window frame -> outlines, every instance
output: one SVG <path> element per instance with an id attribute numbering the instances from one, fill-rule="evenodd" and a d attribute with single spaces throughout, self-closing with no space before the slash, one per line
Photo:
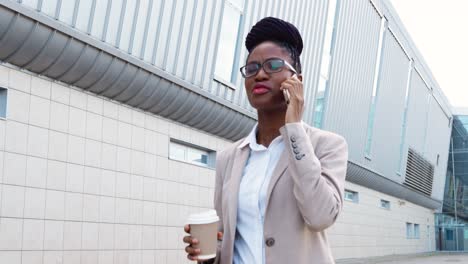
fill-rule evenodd
<path id="1" fill-rule="evenodd" d="M 344 194 L 344 199 L 345 201 L 349 201 L 355 203 L 359 203 L 359 192 L 354 191 L 347 189 L 345 189 Z M 347 193 L 349 193 L 353 195 L 353 197 L 352 198 L 348 198 L 347 195 Z"/>
<path id="2" fill-rule="evenodd" d="M 0 120 L 6 120 L 7 116 L 8 102 L 8 89 L 4 87 L 0 86 Z M 3 101 L 5 103 L 2 105 Z"/>
<path id="3" fill-rule="evenodd" d="M 169 142 L 169 151 L 168 156 L 169 160 L 173 160 L 175 161 L 182 162 L 201 167 L 205 168 L 214 169 L 216 161 L 216 151 L 215 151 L 199 146 L 179 140 L 171 138 Z M 207 163 L 195 162 L 188 160 L 188 154 L 189 150 L 193 150 L 196 152 L 205 152 L 207 156 Z M 174 146 L 180 147 L 184 149 L 184 158 L 179 158 L 172 155 L 172 151 Z"/>
<path id="4" fill-rule="evenodd" d="M 406 238 L 408 239 L 412 239 L 414 237 L 413 234 L 413 223 L 407 222 L 406 223 Z"/>
<path id="5" fill-rule="evenodd" d="M 383 199 L 380 199 L 380 208 L 388 210 L 392 209 L 391 208 L 391 202 L 387 200 Z M 389 206 L 386 206 L 387 205 Z"/>
<path id="6" fill-rule="evenodd" d="M 234 90 L 236 89 L 236 85 L 239 74 L 238 68 L 240 67 L 240 53 L 242 46 L 242 36 L 244 25 L 245 15 L 245 11 L 246 5 L 244 0 L 242 6 L 239 6 L 235 3 L 230 0 L 224 0 L 222 12 L 219 23 L 220 23 L 220 28 L 218 32 L 218 36 L 217 40 L 216 51 L 214 59 L 213 76 L 213 80 L 214 80 Z M 220 34 L 223 29 L 223 19 L 226 5 L 228 5 L 238 12 L 239 16 L 239 21 L 237 29 L 237 34 L 232 65 L 231 72 L 230 80 L 227 80 L 225 77 L 218 74 L 217 69 L 219 49 L 221 48 L 220 42 L 221 38 L 221 34 Z"/>

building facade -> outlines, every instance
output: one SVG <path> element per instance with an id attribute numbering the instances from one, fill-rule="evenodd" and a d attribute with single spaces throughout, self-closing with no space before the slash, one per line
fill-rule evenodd
<path id="1" fill-rule="evenodd" d="M 232 142 L 246 136 L 256 121 L 256 111 L 249 105 L 239 71 L 247 55 L 242 42 L 252 25 L 265 16 L 276 16 L 292 22 L 301 32 L 305 43 L 302 58 L 306 104 L 304 122 L 343 135 L 350 148 L 344 209 L 336 224 L 328 231 L 335 259 L 435 251 L 434 213 L 442 206 L 452 123 L 452 114 L 447 100 L 390 4 L 382 0 L 319 0 L 315 1 L 245 0 L 202 1 L 180 0 L 0 0 L 0 198 L 0 263 L 188 263 L 182 242 L 184 221 L 188 214 L 212 207 L 215 155 Z"/>
<path id="2" fill-rule="evenodd" d="M 468 172 L 468 109 L 461 108 L 457 108 L 453 111 L 454 117 L 451 136 L 450 147 L 443 204 L 441 213 L 436 216 L 436 235 L 437 249 L 449 251 L 468 251 L 468 180 L 467 178 Z"/>

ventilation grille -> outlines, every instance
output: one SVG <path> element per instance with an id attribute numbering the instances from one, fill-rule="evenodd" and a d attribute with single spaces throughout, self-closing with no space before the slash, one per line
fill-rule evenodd
<path id="1" fill-rule="evenodd" d="M 406 175 L 404 185 L 412 189 L 420 192 L 426 195 L 430 196 L 432 192 L 433 179 L 434 173 L 434 166 L 421 155 L 417 153 L 412 149 L 410 147 L 408 154 L 407 164 L 406 169 Z"/>

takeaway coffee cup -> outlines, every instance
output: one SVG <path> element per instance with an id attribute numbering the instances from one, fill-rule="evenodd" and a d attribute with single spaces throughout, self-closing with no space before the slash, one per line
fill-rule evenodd
<path id="1" fill-rule="evenodd" d="M 204 260 L 211 259 L 216 257 L 217 245 L 217 226 L 219 219 L 217 215 L 215 210 L 211 210 L 204 212 L 195 214 L 191 214 L 188 219 L 186 223 L 190 225 L 190 235 L 195 238 L 200 242 L 196 245 L 192 245 L 196 249 L 200 249 L 200 254 L 198 257 L 199 260 Z"/>

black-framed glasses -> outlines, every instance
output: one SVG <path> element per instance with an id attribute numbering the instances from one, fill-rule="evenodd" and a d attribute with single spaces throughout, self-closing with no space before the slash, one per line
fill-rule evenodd
<path id="1" fill-rule="evenodd" d="M 254 76 L 259 72 L 262 67 L 266 73 L 276 73 L 281 71 L 286 67 L 291 71 L 294 73 L 297 73 L 293 66 L 291 65 L 286 61 L 282 59 L 276 58 L 272 58 L 267 60 L 262 63 L 255 62 L 247 64 L 239 69 L 241 73 L 244 78 L 248 78 Z"/>

